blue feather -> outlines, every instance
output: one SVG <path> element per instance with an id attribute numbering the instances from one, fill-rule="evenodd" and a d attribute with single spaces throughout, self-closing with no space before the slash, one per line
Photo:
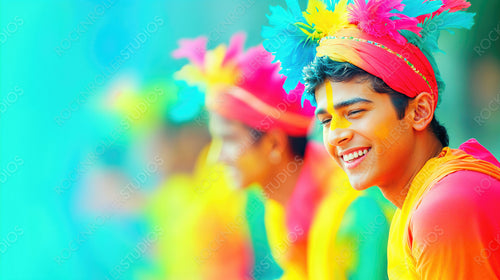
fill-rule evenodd
<path id="1" fill-rule="evenodd" d="M 409 17 L 415 18 L 422 15 L 431 14 L 439 9 L 443 4 L 441 0 L 432 1 L 416 0 L 418 1 L 412 0 L 403 0 L 402 2 L 405 6 L 403 11 L 401 12 L 395 10 L 391 11 L 395 13 L 400 13 L 405 15 Z"/>
<path id="2" fill-rule="evenodd" d="M 299 6 L 297 0 L 286 0 L 290 10 L 286 10 L 280 6 L 270 7 L 271 15 L 267 15 L 270 26 L 264 26 L 262 30 L 262 35 L 265 39 L 263 45 L 265 49 L 275 55 L 275 61 L 279 61 L 281 64 L 280 74 L 287 76 L 283 88 L 288 92 L 296 88 L 297 84 L 303 81 L 302 74 L 302 69 L 315 59 L 316 48 L 316 44 L 308 40 L 308 36 L 295 25 L 298 22 L 306 23 Z"/>
<path id="3" fill-rule="evenodd" d="M 178 91 L 173 104 L 169 105 L 168 110 L 166 110 L 166 116 L 167 120 L 177 125 L 195 121 L 204 111 L 205 98 L 205 94 L 197 87 L 193 87 L 188 85 L 184 82 L 178 82 L 179 91 Z"/>
<path id="4" fill-rule="evenodd" d="M 453 33 L 452 29 L 459 29 L 461 28 L 470 29 L 474 23 L 474 13 L 470 13 L 462 11 L 458 11 L 451 14 L 448 10 L 441 13 L 425 20 L 422 24 L 422 42 L 421 47 L 426 49 L 432 52 L 442 52 L 438 46 L 438 41 L 440 36 L 440 32 L 444 30 Z"/>
<path id="5" fill-rule="evenodd" d="M 400 32 L 408 41 L 410 43 L 420 48 L 430 63 L 435 73 L 436 80 L 440 94 L 444 91 L 445 85 L 444 81 L 442 78 L 436 62 L 432 53 L 443 52 L 438 46 L 438 42 L 441 32 L 445 30 L 453 34 L 453 29 L 459 29 L 461 28 L 470 29 L 474 23 L 474 19 L 475 14 L 463 11 L 459 11 L 452 13 L 445 11 L 427 19 L 420 25 L 422 28 L 421 37 L 411 31 L 403 30 Z"/>
<path id="6" fill-rule="evenodd" d="M 303 19 L 302 13 L 302 9 L 301 9 L 299 4 L 297 0 L 286 0 L 286 4 L 290 11 L 292 15 L 297 16 L 299 16 L 299 18 L 297 18 L 297 21 Z"/>
<path id="7" fill-rule="evenodd" d="M 323 0 L 324 4 L 325 3 L 328 10 L 333 11 L 335 10 L 335 5 L 341 0 Z M 352 3 L 352 0 L 349 0 L 348 3 Z"/>

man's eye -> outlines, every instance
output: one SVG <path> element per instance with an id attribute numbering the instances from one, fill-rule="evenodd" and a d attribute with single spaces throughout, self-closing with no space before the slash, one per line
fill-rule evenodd
<path id="1" fill-rule="evenodd" d="M 320 124 L 323 126 L 325 126 L 329 124 L 331 120 L 332 119 L 323 119 L 325 120 L 320 120 Z"/>
<path id="2" fill-rule="evenodd" d="M 347 116 L 350 117 L 358 115 L 360 113 L 366 111 L 363 109 L 359 109 L 357 110 L 353 110 L 348 112 Z"/>

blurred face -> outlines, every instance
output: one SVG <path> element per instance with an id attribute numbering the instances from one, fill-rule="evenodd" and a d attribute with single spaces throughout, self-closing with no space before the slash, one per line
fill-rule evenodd
<path id="1" fill-rule="evenodd" d="M 234 120 L 230 120 L 215 113 L 210 113 L 210 132 L 215 141 L 221 141 L 221 148 L 219 157 L 219 161 L 225 164 L 229 169 L 230 174 L 239 188 L 244 188 L 255 182 L 262 184 L 267 176 L 269 176 L 268 160 L 268 152 L 260 139 L 256 135 L 252 134 L 251 130 L 242 123 Z"/>
<path id="2" fill-rule="evenodd" d="M 398 120 L 396 111 L 388 94 L 381 94 L 372 90 L 370 81 L 357 79 L 346 82 L 337 83 L 328 81 L 318 87 L 315 93 L 317 104 L 316 116 L 323 126 L 323 136 L 325 145 L 329 153 L 346 172 L 353 187 L 359 191 L 375 185 L 381 187 L 388 185 L 396 178 L 403 175 L 411 158 L 414 144 L 414 136 L 410 125 L 405 118 Z"/>

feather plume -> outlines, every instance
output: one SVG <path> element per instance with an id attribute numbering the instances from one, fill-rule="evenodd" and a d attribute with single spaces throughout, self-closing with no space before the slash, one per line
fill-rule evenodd
<path id="1" fill-rule="evenodd" d="M 433 55 L 433 53 L 440 52 L 444 52 L 439 49 L 438 42 L 441 32 L 445 30 L 453 34 L 453 29 L 459 29 L 461 28 L 470 29 L 474 22 L 473 18 L 475 14 L 463 11 L 451 12 L 447 10 L 438 14 L 434 11 L 434 16 L 431 15 L 426 17 L 420 25 L 422 27 L 421 38 L 412 32 L 406 31 L 401 32 L 408 40 L 408 42 L 418 47 L 424 54 L 433 68 L 438 88 L 440 94 L 445 90 L 445 84 Z"/>
<path id="2" fill-rule="evenodd" d="M 245 34 L 237 34 L 230 43 L 229 51 L 223 44 L 211 51 L 206 51 L 206 38 L 202 37 L 191 40 L 179 40 L 180 48 L 171 54 L 176 58 L 188 58 L 191 63 L 184 66 L 174 74 L 174 79 L 184 81 L 190 86 L 194 86 L 204 91 L 214 85 L 232 85 L 238 78 L 238 72 L 236 60 L 241 52 L 245 37 Z"/>
<path id="3" fill-rule="evenodd" d="M 419 45 L 419 47 L 424 48 L 432 52 L 441 52 L 438 46 L 438 40 L 440 36 L 441 31 L 445 30 L 453 34 L 453 29 L 459 29 L 461 28 L 470 29 L 474 22 L 473 20 L 474 14 L 461 11 L 453 12 L 445 11 L 430 18 L 425 19 L 425 21 L 421 25 L 423 29 L 422 44 Z"/>
<path id="4" fill-rule="evenodd" d="M 437 11 L 441 8 L 443 4 L 441 0 L 426 1 L 426 0 L 404 0 L 401 2 L 404 6 L 404 10 L 400 12 L 408 17 L 417 18 L 424 15 L 430 15 Z"/>
<path id="5" fill-rule="evenodd" d="M 240 56 L 242 55 L 243 51 L 244 44 L 246 39 L 246 34 L 244 33 L 237 33 L 231 38 L 227 52 L 222 63 L 224 65 L 225 65 L 234 61 Z"/>
<path id="6" fill-rule="evenodd" d="M 172 56 L 175 58 L 188 58 L 190 62 L 195 65 L 199 66 L 203 65 L 203 62 L 205 58 L 207 39 L 206 37 L 201 37 L 194 39 L 185 39 L 179 40 L 179 48 L 172 52 Z"/>
<path id="7" fill-rule="evenodd" d="M 326 4 L 320 0 L 310 0 L 307 8 L 303 15 L 307 22 L 307 24 L 299 24 L 299 27 L 309 36 L 311 40 L 318 41 L 323 37 L 332 34 L 349 25 L 347 14 L 347 0 L 341 0 L 335 5 L 334 10 L 329 10 L 327 4 Z M 330 3 L 330 7 L 334 4 Z"/>
<path id="8" fill-rule="evenodd" d="M 274 7 L 270 7 L 271 15 L 267 15 L 270 26 L 263 26 L 262 35 L 265 39 L 263 43 L 264 48 L 275 56 L 274 61 L 279 61 L 281 64 L 281 69 L 279 73 L 287 77 L 283 87 L 288 92 L 296 88 L 298 84 L 302 81 L 302 68 L 314 60 L 317 43 L 309 39 L 308 35 L 301 29 L 296 26 L 307 23 L 298 4 L 297 0 L 286 0 L 289 8 L 288 11 L 279 6 Z"/>
<path id="9" fill-rule="evenodd" d="M 418 34 L 422 28 L 418 26 L 418 20 L 410 17 L 402 13 L 397 13 L 393 11 L 395 10 L 400 12 L 404 10 L 404 6 L 401 2 L 401 0 L 370 0 L 366 3 L 365 0 L 354 0 L 354 5 L 348 6 L 350 22 L 357 25 L 359 29 L 369 34 L 379 37 L 386 36 L 386 35 L 391 36 L 394 40 L 400 44 L 404 44 L 407 40 L 397 31 L 402 30 L 408 30 Z"/>
<path id="10" fill-rule="evenodd" d="M 465 10 L 469 8 L 471 4 L 468 2 L 464 0 L 443 0 L 443 4 L 441 8 L 436 12 L 439 13 L 440 13 L 444 11 L 448 11 L 451 13 Z"/>

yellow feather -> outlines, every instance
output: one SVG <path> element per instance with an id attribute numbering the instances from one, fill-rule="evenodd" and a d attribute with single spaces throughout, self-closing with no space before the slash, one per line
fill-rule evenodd
<path id="1" fill-rule="evenodd" d="M 177 80 L 183 80 L 190 86 L 196 86 L 201 91 L 205 93 L 207 98 L 207 103 L 210 100 L 222 90 L 235 85 L 239 82 L 240 72 L 235 60 L 223 62 L 227 53 L 227 49 L 225 45 L 220 45 L 213 50 L 206 52 L 204 61 L 202 65 L 187 64 L 174 74 L 174 78 Z"/>
<path id="2" fill-rule="evenodd" d="M 211 74 L 215 74 L 221 67 L 226 52 L 226 48 L 224 45 L 220 45 L 217 47 L 212 51 L 208 51 L 206 54 L 205 63 L 204 68 L 205 66 L 205 72 L 210 75 Z"/>
<path id="3" fill-rule="evenodd" d="M 215 49 L 206 53 L 204 64 L 202 68 L 191 64 L 186 65 L 174 74 L 174 78 L 178 80 L 184 80 L 189 86 L 196 86 L 207 93 L 212 92 L 210 89 L 226 85 L 233 85 L 237 80 L 237 75 L 238 71 L 234 62 L 228 62 L 224 65 L 222 65 L 226 52 L 226 48 L 224 45 L 220 45 Z"/>
<path id="4" fill-rule="evenodd" d="M 347 4 L 348 0 L 342 0 L 336 4 L 334 11 L 328 10 L 326 4 L 319 0 L 310 0 L 307 8 L 305 12 L 303 13 L 304 17 L 310 26 L 315 30 L 312 34 L 306 31 L 301 28 L 305 33 L 314 39 L 318 40 L 325 36 L 332 35 L 339 30 L 345 27 L 349 26 L 347 15 Z"/>
<path id="5" fill-rule="evenodd" d="M 216 86 L 227 85 L 234 85 L 237 80 L 237 70 L 235 64 L 230 62 L 225 65 L 222 65 L 224 58 L 226 54 L 226 46 L 221 45 L 212 51 L 206 53 L 206 58 L 204 68 L 205 79 L 206 83 L 209 88 Z"/>

